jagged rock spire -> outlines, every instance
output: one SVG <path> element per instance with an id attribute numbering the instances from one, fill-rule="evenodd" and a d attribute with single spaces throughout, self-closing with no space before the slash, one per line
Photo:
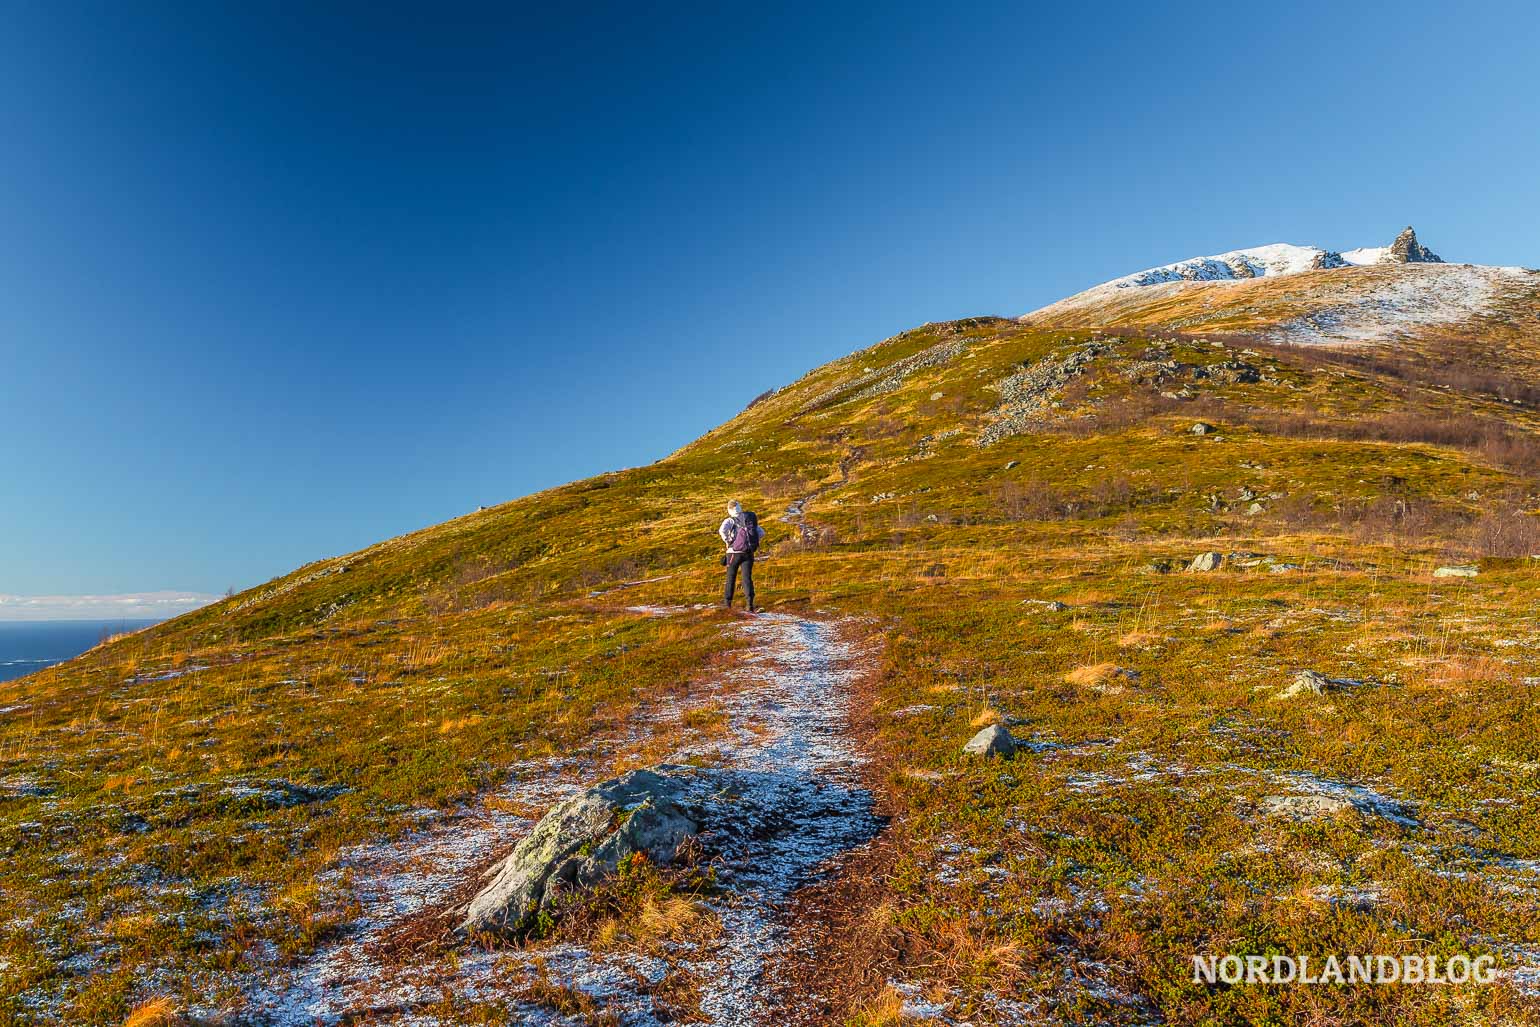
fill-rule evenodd
<path id="1" fill-rule="evenodd" d="M 1406 263 L 1443 263 L 1442 258 L 1418 242 L 1414 229 L 1409 225 L 1399 234 L 1391 245 L 1386 259 L 1391 262 Z"/>

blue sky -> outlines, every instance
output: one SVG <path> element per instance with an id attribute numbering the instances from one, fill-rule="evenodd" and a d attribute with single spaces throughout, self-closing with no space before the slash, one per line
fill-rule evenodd
<path id="1" fill-rule="evenodd" d="M 1173 259 L 1275 240 L 1345 247 L 1386 243 L 1408 221 L 1447 259 L 1540 264 L 1533 55 L 1540 51 L 1540 21 L 1530 4 L 1253 5 L 1210 17 L 1191 5 L 782 8 L 596 6 L 561 15 L 533 7 L 10 3 L 0 50 L 0 619 L 7 595 L 94 595 L 251 586 L 298 565 L 564 481 L 658 458 L 810 367 L 926 320 L 1022 312 L 1109 277 Z"/>

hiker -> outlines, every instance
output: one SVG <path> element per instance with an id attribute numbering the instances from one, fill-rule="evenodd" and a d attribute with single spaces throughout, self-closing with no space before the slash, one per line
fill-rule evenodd
<path id="1" fill-rule="evenodd" d="M 739 568 L 742 567 L 743 585 L 748 612 L 756 612 L 753 576 L 754 555 L 764 535 L 753 512 L 744 510 L 737 500 L 728 503 L 728 517 L 719 525 L 718 533 L 728 549 L 722 561 L 726 571 L 723 605 L 728 607 L 732 605 Z"/>

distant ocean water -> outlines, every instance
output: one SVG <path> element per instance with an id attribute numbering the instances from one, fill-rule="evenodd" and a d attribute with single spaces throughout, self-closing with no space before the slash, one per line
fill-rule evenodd
<path id="1" fill-rule="evenodd" d="M 0 682 L 17 678 L 71 658 L 93 647 L 109 635 L 135 630 L 159 622 L 152 620 L 93 620 L 21 622 L 0 622 Z"/>

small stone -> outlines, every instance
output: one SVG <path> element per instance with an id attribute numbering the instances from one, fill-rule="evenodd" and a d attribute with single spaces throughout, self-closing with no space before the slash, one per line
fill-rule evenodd
<path id="1" fill-rule="evenodd" d="M 1437 568 L 1433 573 L 1434 578 L 1450 578 L 1454 577 L 1467 578 L 1473 578 L 1479 575 L 1479 567 L 1475 565 L 1451 565 Z"/>
<path id="2" fill-rule="evenodd" d="M 1216 551 L 1210 551 L 1197 555 L 1188 566 L 1188 571 L 1199 572 L 1207 572 L 1216 570 L 1222 565 L 1223 555 Z"/>
<path id="3" fill-rule="evenodd" d="M 1265 512 L 1265 506 L 1260 502 L 1254 502 L 1248 507 L 1246 512 L 1248 516 L 1255 516 Z"/>
<path id="4" fill-rule="evenodd" d="M 1015 460 L 1011 460 L 1005 465 L 1004 469 L 1008 471 L 1014 469 L 1019 466 L 1019 461 Z"/>
<path id="5" fill-rule="evenodd" d="M 930 401 L 936 401 L 942 399 L 944 395 L 944 393 L 940 391 L 935 391 L 930 396 Z"/>
<path id="6" fill-rule="evenodd" d="M 1193 424 L 1189 429 L 1189 433 L 1194 435 L 1203 436 L 1211 434 L 1216 430 L 1214 426 L 1206 422 L 1199 421 Z"/>
<path id="7" fill-rule="evenodd" d="M 1006 728 L 999 724 L 995 724 L 982 729 L 965 744 L 963 751 L 971 755 L 1012 757 L 1016 750 L 1016 743 Z"/>
<path id="8" fill-rule="evenodd" d="M 1039 606 L 1048 611 L 1053 612 L 1062 612 L 1067 610 L 1068 606 L 1060 601 L 1048 600 L 1027 599 L 1022 601 L 1022 604 L 1027 604 Z"/>

